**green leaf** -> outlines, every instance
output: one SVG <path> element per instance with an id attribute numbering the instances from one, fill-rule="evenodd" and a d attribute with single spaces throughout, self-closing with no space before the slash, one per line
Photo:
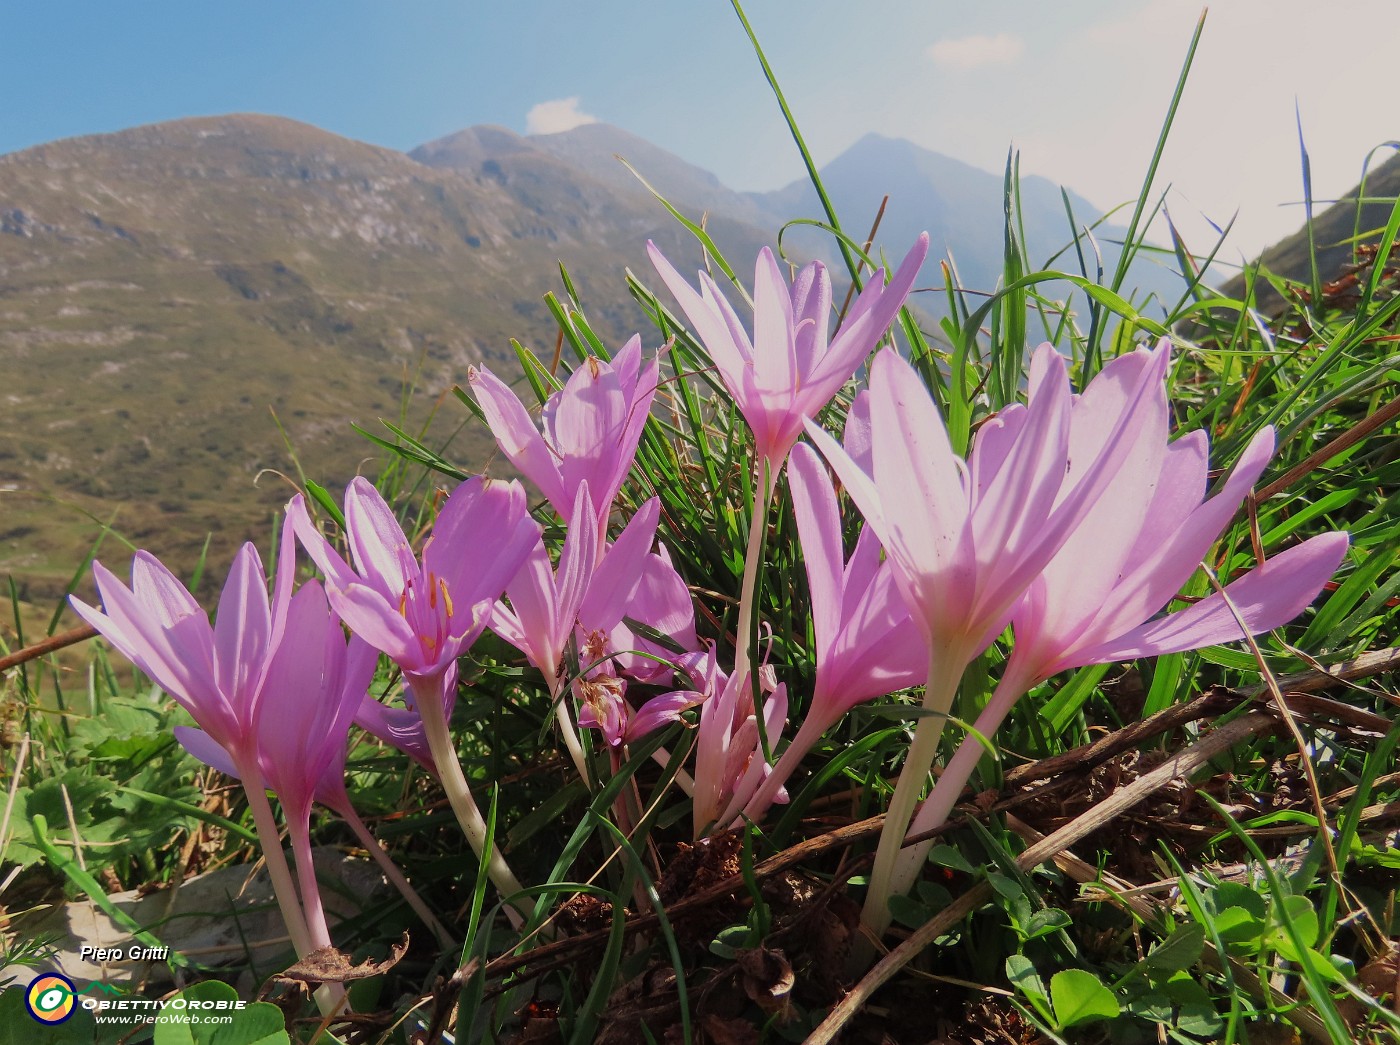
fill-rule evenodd
<path id="1" fill-rule="evenodd" d="M 917 928 L 928 922 L 932 916 L 930 909 L 921 901 L 902 894 L 896 894 L 888 897 L 888 906 L 894 920 L 905 927 L 912 928 Z"/>
<path id="2" fill-rule="evenodd" d="M 1209 1041 L 1217 1040 L 1219 1034 L 1224 1028 L 1224 1021 L 1211 1003 L 1207 1002 L 1182 1005 L 1175 1021 L 1177 1029 L 1183 1033 Z"/>
<path id="3" fill-rule="evenodd" d="M 1072 969 L 1059 972 L 1052 977 L 1050 988 L 1053 1007 L 1059 1027 L 1066 1028 L 1096 1020 L 1117 1018 L 1121 1013 L 1119 1003 L 1112 993 L 1092 974 L 1084 970 Z"/>
<path id="4" fill-rule="evenodd" d="M 1239 907 L 1261 920 L 1265 917 L 1267 906 L 1266 894 L 1262 893 L 1254 887 L 1238 883 L 1225 882 L 1215 887 L 1210 893 L 1215 909 L 1221 911 L 1229 907 Z"/>
<path id="5" fill-rule="evenodd" d="M 1273 913 L 1273 924 L 1268 934 L 1266 944 L 1290 960 L 1300 960 L 1292 938 L 1284 923 L 1291 923 L 1294 932 L 1304 948 L 1313 948 L 1318 941 L 1320 929 L 1318 916 L 1310 900 L 1301 896 L 1286 896 Z"/>
<path id="6" fill-rule="evenodd" d="M 1008 956 L 1005 962 L 1005 968 L 1008 981 L 1025 996 L 1046 1020 L 1053 1018 L 1049 1007 L 1049 994 L 1043 981 L 1039 976 L 1032 962 L 1020 953 Z"/>
<path id="7" fill-rule="evenodd" d="M 935 865 L 971 874 L 975 871 L 974 867 L 962 854 L 958 849 L 945 843 L 933 846 L 928 855 L 928 860 Z"/>
<path id="8" fill-rule="evenodd" d="M 1214 920 L 1215 929 L 1222 942 L 1228 945 L 1243 945 L 1258 942 L 1264 931 L 1264 922 L 1243 907 L 1233 906 L 1221 911 Z"/>
<path id="9" fill-rule="evenodd" d="M 1034 913 L 1026 922 L 1023 930 L 1027 939 L 1033 939 L 1048 935 L 1063 929 L 1072 924 L 1072 920 L 1066 912 L 1058 908 L 1044 908 Z"/>
<path id="10" fill-rule="evenodd" d="M 1203 951 L 1206 933 L 1203 926 L 1192 923 L 1180 927 L 1149 953 L 1144 959 L 1144 964 L 1156 972 L 1176 972 L 1190 968 L 1199 960 Z"/>
<path id="11" fill-rule="evenodd" d="M 1157 992 L 1151 992 L 1131 998 L 1126 1007 L 1129 1014 L 1144 1019 L 1163 1024 L 1171 1024 L 1175 1018 L 1175 1010 L 1169 997 Z"/>
<path id="12" fill-rule="evenodd" d="M 733 959 L 739 951 L 752 948 L 754 932 L 748 924 L 730 925 L 719 931 L 708 947 L 710 952 L 722 958 Z"/>
<path id="13" fill-rule="evenodd" d="M 1023 892 L 1021 885 L 1012 878 L 993 872 L 988 872 L 986 876 L 988 882 L 997 893 L 1007 900 L 1013 900 L 1022 896 Z"/>
<path id="14" fill-rule="evenodd" d="M 156 1025 L 153 1045 L 291 1045 L 281 1010 L 269 1003 L 256 1002 L 239 1009 L 184 1011 L 166 1007 Z M 188 1002 L 233 1004 L 237 1002 L 237 994 L 231 986 L 218 981 L 207 981 L 189 987 L 175 996 Z M 231 1016 L 231 1022 L 213 1024 L 205 1021 L 210 1015 Z M 191 1021 L 197 1014 L 202 1020 L 197 1023 Z"/>

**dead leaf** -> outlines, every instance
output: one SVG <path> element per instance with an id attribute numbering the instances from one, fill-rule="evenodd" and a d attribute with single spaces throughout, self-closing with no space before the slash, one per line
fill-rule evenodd
<path id="1" fill-rule="evenodd" d="M 319 948 L 273 978 L 278 983 L 345 983 L 368 978 L 384 973 L 399 963 L 408 949 L 410 935 L 405 931 L 400 942 L 391 946 L 391 956 L 383 962 L 366 961 L 358 965 L 352 965 L 348 956 L 333 947 Z"/>
<path id="2" fill-rule="evenodd" d="M 795 980 L 792 968 L 781 950 L 760 947 L 756 949 L 738 952 L 735 959 L 743 975 L 743 986 L 746 994 L 767 1015 L 778 1014 L 780 1021 L 786 1022 L 792 1018 L 791 994 Z"/>

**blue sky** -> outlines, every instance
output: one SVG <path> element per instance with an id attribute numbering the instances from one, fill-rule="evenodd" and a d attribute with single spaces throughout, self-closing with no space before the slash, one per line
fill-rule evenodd
<path id="1" fill-rule="evenodd" d="M 799 160 L 727 0 L 522 0 L 494 5 L 467 0 L 249 0 L 220 4 L 144 0 L 133 4 L 9 1 L 0 76 L 0 153 L 59 138 L 192 115 L 251 110 L 294 117 L 351 137 L 404 149 L 475 123 L 557 129 L 588 117 L 615 123 L 712 170 L 736 189 L 769 189 L 800 176 Z M 901 137 L 995 171 L 1013 142 L 1021 149 L 1023 170 L 1052 177 L 1106 208 L 1135 196 L 1200 6 L 1192 0 L 1006 0 L 984 5 L 942 0 L 750 0 L 749 13 L 819 161 L 830 159 L 869 130 Z M 1214 7 L 1161 176 L 1173 184 L 1172 214 L 1198 241 L 1240 208 L 1236 248 L 1249 252 L 1298 225 L 1300 184 L 1293 102 L 1301 109 L 1319 195 L 1342 193 L 1356 181 L 1367 149 L 1399 135 L 1385 77 L 1400 34 L 1400 7 L 1389 0 L 1350 0 L 1344 20 L 1319 0 L 1223 0 Z M 1308 50 L 1345 61 L 1311 62 L 1300 57 Z"/>

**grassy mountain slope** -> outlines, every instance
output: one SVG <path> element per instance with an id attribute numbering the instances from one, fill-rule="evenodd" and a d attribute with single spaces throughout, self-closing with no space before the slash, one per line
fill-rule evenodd
<path id="1" fill-rule="evenodd" d="M 1377 242 L 1388 221 L 1396 199 L 1400 194 L 1400 152 L 1369 172 L 1368 176 L 1341 199 L 1314 215 L 1313 239 L 1316 246 L 1317 268 L 1322 281 L 1334 279 L 1353 258 L 1352 238 L 1360 234 L 1365 242 Z M 1312 279 L 1308 231 L 1305 227 L 1265 250 L 1259 260 L 1268 272 L 1305 285 Z M 1282 298 L 1265 280 L 1256 283 L 1257 304 L 1262 311 L 1273 314 L 1283 305 Z M 1230 297 L 1243 297 L 1245 281 L 1238 277 L 1226 284 L 1225 291 Z"/>
<path id="2" fill-rule="evenodd" d="M 309 474 L 333 482 L 346 480 L 373 452 L 349 427 L 399 415 L 402 380 L 424 361 L 423 390 L 409 408 L 415 419 L 475 361 L 516 371 L 509 336 L 552 350 L 555 328 L 540 298 L 558 283 L 558 261 L 568 264 L 595 323 L 619 340 L 638 326 L 632 305 L 619 291 L 623 267 L 644 265 L 644 240 L 651 235 L 679 257 L 694 256 L 683 236 L 634 200 L 555 161 L 468 173 L 425 166 L 400 153 L 341 138 L 293 121 L 258 115 L 180 121 L 50 144 L 0 158 L 0 351 L 8 376 L 0 442 L 0 567 L 49 592 L 64 582 L 99 529 L 82 512 L 116 517 L 116 529 L 189 569 L 207 532 L 212 533 L 212 561 L 225 562 L 238 541 L 266 535 L 271 515 L 290 489 L 261 470 L 293 468 L 268 408 L 275 410 Z M 476 444 L 455 448 L 456 455 L 480 466 L 489 452 Z M 756 250 L 757 231 L 741 237 Z"/>

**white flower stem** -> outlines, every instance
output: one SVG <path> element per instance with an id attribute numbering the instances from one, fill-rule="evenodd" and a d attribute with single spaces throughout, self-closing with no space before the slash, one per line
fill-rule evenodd
<path id="1" fill-rule="evenodd" d="M 888 808 L 878 843 L 861 922 L 877 940 L 891 922 L 888 902 L 892 889 L 892 876 L 914 810 L 933 762 L 937 755 L 942 731 L 967 661 L 952 650 L 935 646 L 931 658 L 923 705 L 928 714 L 920 718 L 915 734 Z M 867 961 L 870 954 L 867 940 L 865 955 L 853 955 L 853 960 Z"/>
<path id="2" fill-rule="evenodd" d="M 762 566 L 761 546 L 773 487 L 773 480 L 766 460 L 756 464 L 757 482 L 746 549 L 736 636 L 735 676 L 742 679 L 750 668 L 750 645 L 754 620 L 757 576 Z"/>
<path id="3" fill-rule="evenodd" d="M 376 862 L 385 876 L 395 887 L 404 899 L 435 936 L 438 942 L 445 950 L 456 946 L 451 935 L 431 911 L 394 862 L 383 849 L 374 835 L 352 807 L 337 810 L 365 849 Z"/>
<path id="4" fill-rule="evenodd" d="M 582 779 L 587 785 L 590 780 L 587 758 L 582 748 L 569 706 L 570 696 L 553 669 L 544 669 L 543 673 L 551 698 L 555 703 L 556 717 L 565 746 Z"/>
<path id="5" fill-rule="evenodd" d="M 281 842 L 280 834 L 266 794 L 266 786 L 255 758 L 236 766 L 246 794 L 277 902 L 298 958 L 304 958 L 313 950 L 326 944 L 314 942 L 314 937 L 305 917 Z M 324 984 L 313 993 L 322 1015 L 329 1015 L 341 1009 L 345 997 L 342 985 Z M 319 913 L 319 893 L 313 892 L 317 905 Z M 303 862 L 298 855 L 298 872 Z"/>
<path id="6" fill-rule="evenodd" d="M 930 831 L 946 822 L 967 783 L 987 749 L 977 737 L 970 735 L 963 740 L 913 819 L 907 834 L 916 835 Z M 1030 683 L 1020 672 L 1009 668 L 997 686 L 991 699 L 975 721 L 972 728 L 983 737 L 991 739 L 1017 700 L 1028 690 Z M 906 894 L 917 879 L 934 840 L 930 839 L 905 848 L 900 852 L 891 881 L 891 894 Z"/>
<path id="7" fill-rule="evenodd" d="M 449 802 L 474 852 L 481 858 L 487 847 L 487 826 L 472 795 L 449 734 L 441 696 L 435 689 L 431 692 L 419 692 L 415 689 L 414 698 L 424 725 L 425 736 Z M 492 882 L 507 900 L 506 915 L 516 929 L 533 913 L 533 904 L 529 897 L 516 895 L 523 891 L 523 887 L 506 862 L 497 844 L 493 844 L 487 862 L 487 872 Z"/>
<path id="8" fill-rule="evenodd" d="M 289 815 L 289 835 L 292 844 L 298 882 L 308 929 L 308 941 L 313 950 L 331 946 L 332 944 L 321 898 L 312 857 L 309 833 L 309 809 L 305 815 Z"/>
<path id="9" fill-rule="evenodd" d="M 254 759 L 250 764 L 241 764 L 237 766 L 267 866 L 270 880 L 284 921 L 298 958 L 305 957 L 311 950 L 309 933 L 282 845 L 279 831 L 266 795 L 265 784 Z"/>

